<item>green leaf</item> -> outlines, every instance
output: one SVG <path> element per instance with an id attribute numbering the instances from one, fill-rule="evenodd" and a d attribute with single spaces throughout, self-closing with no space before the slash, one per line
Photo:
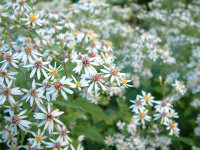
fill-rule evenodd
<path id="1" fill-rule="evenodd" d="M 120 109 L 120 114 L 121 118 L 125 121 L 128 121 L 128 123 L 131 119 L 131 112 L 129 112 L 129 107 L 127 103 L 126 103 L 124 99 L 120 98 L 117 98 L 117 102 Z"/>
<path id="2" fill-rule="evenodd" d="M 181 137 L 171 136 L 173 137 L 169 137 L 174 141 L 177 141 L 182 142 L 189 145 L 193 146 L 193 144 L 194 144 L 192 139 L 191 138 Z"/>

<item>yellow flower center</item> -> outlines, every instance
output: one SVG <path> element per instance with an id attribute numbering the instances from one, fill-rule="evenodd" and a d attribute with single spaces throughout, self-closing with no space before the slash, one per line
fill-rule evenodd
<path id="1" fill-rule="evenodd" d="M 166 53 L 166 50 L 164 49 L 161 51 L 164 53 Z"/>
<path id="2" fill-rule="evenodd" d="M 132 29 L 131 28 L 129 25 L 127 28 L 128 31 Z"/>
<path id="3" fill-rule="evenodd" d="M 145 98 L 146 101 L 149 101 L 150 99 L 150 97 L 146 95 Z"/>
<path id="4" fill-rule="evenodd" d="M 197 132 L 200 133 L 200 129 L 198 129 Z"/>
<path id="5" fill-rule="evenodd" d="M 174 128 L 175 127 L 175 123 L 171 123 L 170 127 L 171 125 L 171 128 Z"/>
<path id="6" fill-rule="evenodd" d="M 12 147 L 12 150 L 17 150 L 17 148 L 16 147 Z"/>
<path id="7" fill-rule="evenodd" d="M 36 21 L 36 17 L 34 16 L 30 16 L 29 19 L 31 22 L 35 22 Z"/>
<path id="8" fill-rule="evenodd" d="M 76 86 L 79 87 L 81 87 L 81 83 L 80 82 L 76 82 Z"/>
<path id="9" fill-rule="evenodd" d="M 107 59 L 109 57 L 105 55 L 104 58 L 105 59 Z"/>
<path id="10" fill-rule="evenodd" d="M 112 73 L 113 75 L 117 75 L 118 73 L 118 69 L 114 68 L 113 70 L 112 68 Z"/>
<path id="11" fill-rule="evenodd" d="M 145 113 L 140 113 L 140 118 L 143 119 L 145 118 Z"/>
<path id="12" fill-rule="evenodd" d="M 31 40 L 28 36 L 25 40 L 26 43 L 29 43 Z"/>
<path id="13" fill-rule="evenodd" d="M 16 110 L 18 109 L 18 105 L 17 104 L 13 104 L 13 109 Z"/>
<path id="14" fill-rule="evenodd" d="M 95 41 L 97 41 L 97 37 L 93 36 L 92 39 Z"/>
<path id="15" fill-rule="evenodd" d="M 36 138 L 35 138 L 37 142 L 39 142 L 43 139 L 42 138 L 41 136 L 36 136 Z"/>
<path id="16" fill-rule="evenodd" d="M 134 127 L 133 126 L 129 127 L 132 129 L 130 130 L 134 130 Z"/>
<path id="17" fill-rule="evenodd" d="M 112 139 L 110 137 L 108 140 L 109 143 L 112 143 Z"/>
<path id="18" fill-rule="evenodd" d="M 11 134 L 9 134 L 8 137 L 8 139 L 12 139 L 13 135 Z"/>
<path id="19" fill-rule="evenodd" d="M 181 88 L 183 88 L 183 84 L 179 83 L 178 82 L 178 86 Z"/>
<path id="20" fill-rule="evenodd" d="M 74 37 L 77 37 L 78 34 L 75 30 L 73 33 Z"/>
<path id="21" fill-rule="evenodd" d="M 122 80 L 123 84 L 127 84 L 127 82 L 126 78 L 123 78 Z"/>
<path id="22" fill-rule="evenodd" d="M 107 44 L 108 46 L 112 46 L 112 42 L 108 41 Z"/>
<path id="23" fill-rule="evenodd" d="M 94 95 L 96 96 L 92 97 L 96 100 L 97 100 L 98 96 Z"/>
<path id="24" fill-rule="evenodd" d="M 54 69 L 51 69 L 50 73 L 51 75 L 55 75 L 57 72 L 57 70 L 53 68 Z"/>

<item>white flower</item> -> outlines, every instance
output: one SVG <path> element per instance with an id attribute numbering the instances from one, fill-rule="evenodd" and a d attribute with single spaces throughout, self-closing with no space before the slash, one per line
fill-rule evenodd
<path id="1" fill-rule="evenodd" d="M 0 73 L 0 85 L 3 84 L 4 80 L 7 84 L 11 81 L 9 80 L 15 80 L 15 77 L 12 77 L 18 73 L 19 72 L 7 72 L 7 70 L 2 70 L 1 68 Z"/>
<path id="2" fill-rule="evenodd" d="M 0 62 L 0 63 L 4 63 L 3 64 L 1 67 L 2 71 L 3 70 L 10 64 L 14 67 L 16 68 L 20 67 L 15 63 L 18 63 L 17 59 L 16 61 L 17 57 L 17 53 L 16 52 L 13 56 L 12 53 L 8 53 L 4 55 L 4 60 Z"/>
<path id="3" fill-rule="evenodd" d="M 78 90 L 81 90 L 82 87 L 87 87 L 89 85 L 89 81 L 86 81 L 83 77 L 80 81 L 79 83 L 76 79 L 75 79 L 73 75 L 72 76 L 72 77 L 75 82 L 75 84 L 72 84 L 72 88 L 78 88 Z"/>
<path id="4" fill-rule="evenodd" d="M 41 25 L 42 22 L 39 18 L 39 14 L 33 14 L 32 12 L 28 15 L 29 14 L 25 14 L 27 18 L 23 18 L 20 20 L 25 21 L 26 21 L 25 25 L 32 25 L 34 27 L 37 25 L 41 26 L 42 24 Z"/>
<path id="5" fill-rule="evenodd" d="M 142 124 L 145 125 L 145 120 L 148 121 L 152 120 L 151 119 L 151 117 L 147 115 L 148 110 L 143 110 L 145 111 L 141 111 L 135 116 L 133 117 L 136 118 L 139 122 L 140 120 Z"/>
<path id="6" fill-rule="evenodd" d="M 22 93 L 20 89 L 18 88 L 20 87 L 11 88 L 12 82 L 11 80 L 6 87 L 5 83 L 4 85 L 3 83 L 2 86 L 0 93 L 0 105 L 5 104 L 3 103 L 7 100 L 6 99 L 11 103 L 15 103 L 15 101 L 13 97 L 13 96 L 22 95 L 23 95 L 23 91 Z"/>
<path id="7" fill-rule="evenodd" d="M 142 91 L 142 96 L 139 95 L 138 97 L 140 98 L 143 103 L 144 101 L 144 105 L 146 105 L 147 102 L 150 106 L 154 105 L 152 103 L 154 102 L 153 98 L 154 100 L 154 97 L 150 95 L 152 94 L 150 93 L 147 94 L 146 92 Z"/>
<path id="8" fill-rule="evenodd" d="M 179 136 L 179 134 L 180 128 L 179 130 L 177 126 L 179 125 L 171 120 L 165 125 L 167 126 L 167 130 L 170 130 L 169 135 L 171 135 L 176 134 L 174 135 Z"/>
<path id="9" fill-rule="evenodd" d="M 140 100 L 139 96 L 137 94 L 136 100 L 131 100 L 129 101 L 133 103 L 134 104 L 129 107 L 131 110 L 132 108 L 132 112 L 134 112 L 138 113 L 138 111 L 144 111 L 145 110 L 144 103 L 144 102 Z"/>
<path id="10" fill-rule="evenodd" d="M 34 113 L 34 115 L 35 119 L 44 120 L 37 126 L 40 127 L 44 125 L 45 125 L 44 128 L 45 131 L 48 127 L 49 134 L 50 133 L 53 131 L 54 127 L 54 122 L 55 120 L 58 124 L 63 125 L 63 123 L 54 117 L 57 117 L 64 113 L 65 112 L 61 112 L 57 109 L 53 111 L 51 111 L 51 107 L 49 103 L 48 106 L 48 111 L 44 110 L 41 111 L 44 113 Z"/>
<path id="11" fill-rule="evenodd" d="M 38 105 L 40 109 L 44 109 L 41 104 L 43 104 L 42 98 L 46 98 L 43 96 L 43 92 L 39 89 L 36 89 L 36 84 L 34 79 L 32 82 L 32 88 L 30 90 L 24 89 L 22 90 L 27 93 L 23 98 L 22 96 L 22 100 L 26 100 L 26 103 L 29 99 L 30 100 L 30 104 L 31 108 L 33 105 L 34 99 L 35 101 L 37 105 L 37 107 Z"/>
<path id="12" fill-rule="evenodd" d="M 89 76 L 86 74 L 84 74 L 80 77 L 86 79 L 90 84 L 88 88 L 88 93 L 90 93 L 92 91 L 93 87 L 96 94 L 98 92 L 100 88 L 104 91 L 106 90 L 106 87 L 103 85 L 105 81 L 103 80 L 101 75 L 97 74 L 89 75 Z"/>
<path id="13" fill-rule="evenodd" d="M 29 138 L 28 140 L 31 144 L 32 142 L 31 148 L 43 149 L 43 146 L 42 148 L 41 144 L 45 144 L 47 142 L 43 141 L 48 137 L 46 136 L 44 136 L 44 131 L 41 132 L 39 128 L 37 132 L 38 133 L 32 132 L 31 132 L 34 137 L 35 138 Z"/>
<path id="14" fill-rule="evenodd" d="M 186 91 L 186 89 L 184 85 L 182 84 L 184 83 L 179 82 L 181 81 L 175 80 L 175 83 L 171 85 L 175 87 L 177 91 L 181 93 L 183 96 Z"/>
<path id="15" fill-rule="evenodd" d="M 110 76 L 110 82 L 112 83 L 116 80 L 118 85 L 120 85 L 121 81 L 122 80 L 120 80 L 122 75 L 125 75 L 122 73 L 120 73 L 118 68 L 114 66 L 110 66 L 109 68 L 105 66 L 103 67 L 106 69 L 101 69 L 102 72 L 106 74 L 107 75 L 104 75 L 105 78 L 109 78 Z"/>
<path id="16" fill-rule="evenodd" d="M 59 65 L 57 69 L 56 65 L 56 61 L 54 64 L 54 67 L 52 67 L 49 63 L 49 71 L 50 69 L 49 75 L 50 73 L 49 78 L 51 78 L 51 80 L 53 80 L 57 77 L 59 77 L 58 72 L 62 70 L 61 66 L 63 65 Z"/>
<path id="17" fill-rule="evenodd" d="M 50 63 L 48 62 L 44 62 L 43 63 L 42 58 L 40 58 L 34 61 L 30 60 L 31 64 L 25 66 L 23 66 L 27 68 L 28 67 L 34 67 L 31 72 L 30 74 L 30 78 L 32 78 L 36 72 L 37 74 L 37 78 L 40 79 L 41 75 L 41 70 L 42 72 L 46 79 L 47 77 L 48 79 L 48 76 L 46 72 L 46 70 L 51 71 L 49 69 L 44 66 Z"/>
<path id="18" fill-rule="evenodd" d="M 86 57 L 82 57 L 84 58 L 74 60 L 75 63 L 76 61 L 77 65 L 73 70 L 74 72 L 80 74 L 82 70 L 83 69 L 85 73 L 85 74 L 90 75 L 96 74 L 97 72 L 95 68 L 92 66 L 98 66 L 98 64 L 94 62 L 94 58 Z"/>
<path id="19" fill-rule="evenodd" d="M 10 116 L 10 117 L 5 116 L 4 118 L 8 121 L 10 122 L 14 125 L 15 125 L 16 128 L 17 126 L 24 131 L 26 131 L 26 128 L 28 128 L 29 130 L 30 126 L 28 125 L 32 124 L 32 123 L 26 120 L 21 120 L 23 119 L 28 117 L 29 116 L 24 116 L 24 115 L 26 112 L 26 110 L 21 111 L 19 114 L 14 114 L 14 112 L 12 111 L 9 112 Z"/>
<path id="20" fill-rule="evenodd" d="M 66 142 L 68 145 L 70 141 L 71 143 L 72 141 L 67 134 L 70 132 L 65 128 L 67 127 L 63 125 L 62 127 L 59 125 L 57 125 L 57 130 L 58 132 L 53 133 L 55 134 L 59 134 L 58 140 L 59 139 L 62 141 Z"/>
<path id="21" fill-rule="evenodd" d="M 65 146 L 67 146 L 67 143 L 63 141 L 62 142 L 60 138 L 55 139 L 57 140 L 56 141 L 50 138 L 51 143 L 49 142 L 46 143 L 47 146 L 45 147 L 50 148 L 54 150 L 66 150 L 69 148 Z M 64 147 L 66 148 L 62 148 L 63 147 Z"/>
<path id="22" fill-rule="evenodd" d="M 105 141 L 104 139 L 105 144 L 109 146 L 113 146 L 114 145 L 114 141 L 112 137 L 110 136 L 105 137 Z"/>
<path id="23" fill-rule="evenodd" d="M 125 122 L 118 121 L 117 124 L 116 124 L 119 130 L 123 130 L 125 126 Z"/>
<path id="24" fill-rule="evenodd" d="M 52 96 L 52 100 L 55 100 L 58 95 L 59 90 L 60 91 L 63 97 L 67 100 L 67 96 L 66 93 L 73 94 L 73 91 L 66 87 L 65 86 L 65 85 L 69 85 L 69 86 L 73 85 L 71 83 L 71 79 L 69 78 L 66 79 L 65 75 L 64 77 L 63 75 L 62 79 L 58 80 L 54 80 L 53 84 L 54 85 L 46 90 L 48 90 L 48 94 L 51 94 Z"/>
<path id="25" fill-rule="evenodd" d="M 127 131 L 132 134 L 135 134 L 137 130 L 137 126 L 135 124 L 131 123 L 127 125 Z"/>
<path id="26" fill-rule="evenodd" d="M 91 91 L 88 95 L 87 99 L 88 97 L 88 101 L 89 99 L 92 103 L 97 104 L 98 104 L 98 102 L 101 98 L 99 95 L 99 93 L 94 93 L 94 95 Z"/>

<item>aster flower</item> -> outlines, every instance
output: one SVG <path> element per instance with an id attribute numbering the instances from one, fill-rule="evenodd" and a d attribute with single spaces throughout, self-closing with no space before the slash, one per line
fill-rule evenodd
<path id="1" fill-rule="evenodd" d="M 147 102 L 150 106 L 154 105 L 151 103 L 154 103 L 154 99 L 153 101 L 154 97 L 150 95 L 152 94 L 151 93 L 147 93 L 143 91 L 142 92 L 142 96 L 139 95 L 138 97 L 140 98 L 142 102 L 145 102 L 142 104 L 146 105 Z"/>
<path id="2" fill-rule="evenodd" d="M 44 135 L 44 131 L 41 132 L 39 128 L 37 132 L 38 133 L 32 132 L 31 132 L 34 137 L 35 138 L 29 138 L 28 140 L 31 144 L 32 142 L 31 148 L 43 149 L 45 147 L 40 146 L 43 144 L 47 144 L 46 143 L 44 140 L 48 137 Z"/>
<path id="3" fill-rule="evenodd" d="M 34 27 L 37 25 L 41 26 L 42 24 L 42 22 L 39 18 L 39 14 L 35 14 L 31 12 L 30 14 L 25 14 L 27 18 L 22 18 L 21 20 L 26 22 L 25 25 L 32 25 Z"/>
<path id="4" fill-rule="evenodd" d="M 8 72 L 8 71 L 4 69 L 5 70 L 0 70 L 0 85 L 3 84 L 4 80 L 5 81 L 7 85 L 10 81 L 10 80 L 14 80 L 17 79 L 13 76 L 17 74 L 17 72 Z"/>
<path id="5" fill-rule="evenodd" d="M 24 110 L 22 111 L 18 114 L 14 114 L 14 112 L 12 111 L 9 112 L 10 117 L 5 116 L 4 118 L 16 127 L 18 126 L 18 127 L 24 131 L 28 130 L 25 128 L 28 128 L 29 130 L 31 123 L 32 125 L 32 123 L 26 120 L 24 120 L 22 119 L 29 117 L 24 115 L 26 112 L 26 110 Z"/>
<path id="6" fill-rule="evenodd" d="M 49 72 L 49 69 L 44 66 L 50 63 L 48 62 L 44 62 L 43 63 L 42 58 L 40 58 L 38 59 L 34 61 L 30 60 L 31 64 L 25 66 L 23 67 L 29 68 L 27 67 L 32 67 L 30 68 L 34 67 L 31 72 L 30 74 L 30 78 L 32 78 L 35 74 L 36 72 L 37 74 L 37 78 L 40 79 L 41 75 L 41 70 L 42 72 L 46 79 L 47 77 L 48 79 L 48 76 L 46 72 L 47 69 Z"/>
<path id="7" fill-rule="evenodd" d="M 165 125 L 167 126 L 167 130 L 170 130 L 169 135 L 173 135 L 173 134 L 177 136 L 179 136 L 179 134 L 180 128 L 179 130 L 177 126 L 179 125 L 171 120 Z"/>
<path id="8" fill-rule="evenodd" d="M 14 55 L 11 53 L 6 53 L 4 56 L 4 60 L 0 62 L 0 63 L 4 63 L 3 64 L 1 67 L 2 70 L 6 69 L 6 68 L 9 64 L 16 68 L 18 68 L 18 66 L 19 65 L 15 64 L 19 62 L 15 59 L 17 59 L 17 53 L 14 54 Z"/>
<path id="9" fill-rule="evenodd" d="M 96 74 L 97 72 L 95 68 L 92 66 L 97 66 L 99 65 L 94 62 L 94 58 L 86 57 L 82 57 L 81 59 L 77 59 L 73 61 L 77 63 L 77 65 L 73 70 L 74 72 L 80 74 L 83 68 L 83 71 L 84 69 L 85 74 L 90 75 Z"/>
<path id="10" fill-rule="evenodd" d="M 104 139 L 105 144 L 109 146 L 113 146 L 114 144 L 114 139 L 110 136 L 105 137 L 105 141 Z"/>
<path id="11" fill-rule="evenodd" d="M 68 149 L 67 144 L 66 142 L 62 141 L 60 140 L 62 139 L 56 138 L 58 139 L 54 140 L 50 138 L 50 141 L 52 142 L 47 142 L 46 145 L 47 148 L 50 148 L 54 150 L 67 150 Z"/>
<path id="12" fill-rule="evenodd" d="M 90 85 L 89 85 L 88 89 L 88 93 L 90 93 L 94 87 L 95 94 L 96 93 L 101 89 L 104 91 L 106 90 L 106 87 L 103 85 L 104 83 L 105 82 L 100 74 L 89 75 L 89 76 L 86 74 L 82 74 L 81 78 L 82 78 L 88 81 Z"/>
<path id="13" fill-rule="evenodd" d="M 48 107 L 47 111 L 42 109 L 42 112 L 44 113 L 34 113 L 34 115 L 35 119 L 42 120 L 44 120 L 37 126 L 40 127 L 44 125 L 44 130 L 48 129 L 49 133 L 51 133 L 54 129 L 54 121 L 61 125 L 63 125 L 63 123 L 57 119 L 55 118 L 57 117 L 64 113 L 65 112 L 62 112 L 57 109 L 53 111 L 51 111 L 51 107 L 49 103 L 48 106 Z"/>
<path id="14" fill-rule="evenodd" d="M 175 83 L 171 85 L 175 87 L 177 91 L 181 93 L 183 96 L 186 91 L 186 89 L 184 85 L 182 84 L 184 83 L 179 82 L 181 81 L 175 80 Z"/>
<path id="15" fill-rule="evenodd" d="M 103 67 L 106 69 L 101 69 L 102 72 L 106 74 L 107 75 L 104 75 L 105 78 L 109 78 L 110 76 L 110 82 L 112 83 L 116 80 L 118 85 L 120 85 L 121 81 L 122 80 L 120 80 L 122 75 L 124 75 L 124 74 L 119 72 L 119 69 L 115 66 L 110 66 L 109 68 L 105 66 Z"/>
<path id="16" fill-rule="evenodd" d="M 145 120 L 148 121 L 152 120 L 151 119 L 151 117 L 147 115 L 148 110 L 143 110 L 145 111 L 139 111 L 141 112 L 137 113 L 138 114 L 133 117 L 139 121 L 141 121 L 142 124 L 145 125 Z"/>
<path id="17" fill-rule="evenodd" d="M 64 86 L 67 85 L 72 86 L 71 81 L 70 77 L 69 79 L 68 77 L 67 80 L 65 76 L 63 77 L 59 80 L 54 80 L 53 82 L 53 86 L 47 89 L 48 91 L 47 93 L 52 95 L 52 100 L 55 100 L 58 95 L 59 90 L 60 91 L 63 97 L 67 100 L 67 96 L 66 93 L 73 94 L 73 91 L 66 87 Z"/>
<path id="18" fill-rule="evenodd" d="M 30 105 L 32 108 L 34 101 L 35 101 L 37 105 L 37 107 L 38 105 L 40 109 L 44 109 L 41 104 L 43 104 L 43 102 L 42 98 L 46 98 L 43 96 L 43 92 L 39 89 L 36 89 L 36 84 L 34 79 L 32 82 L 32 88 L 29 90 L 25 89 L 21 89 L 28 94 L 26 94 L 26 95 L 22 97 L 22 101 L 23 100 L 27 101 L 25 102 L 30 101 Z"/>
<path id="19" fill-rule="evenodd" d="M 58 132 L 53 133 L 55 134 L 59 134 L 58 140 L 59 139 L 62 141 L 67 142 L 65 143 L 70 144 L 68 143 L 73 141 L 69 138 L 68 134 L 70 132 L 65 128 L 67 127 L 63 125 L 62 127 L 59 125 L 57 125 L 57 130 Z"/>
<path id="20" fill-rule="evenodd" d="M 73 79 L 75 83 L 76 84 L 72 84 L 72 88 L 78 88 L 79 92 L 80 91 L 82 87 L 87 87 L 89 85 L 89 81 L 86 81 L 83 77 L 80 81 L 80 82 L 77 81 L 73 75 L 72 76 Z"/>
<path id="21" fill-rule="evenodd" d="M 58 72 L 62 70 L 61 66 L 63 65 L 59 65 L 57 68 L 56 63 L 55 61 L 54 66 L 53 68 L 49 63 L 49 68 L 50 72 L 48 73 L 50 73 L 49 78 L 51 78 L 51 80 L 53 80 L 57 77 L 59 77 L 59 76 Z"/>
<path id="22" fill-rule="evenodd" d="M 4 84 L 1 85 L 0 88 L 1 86 L 0 97 L 0 105 L 4 104 L 4 103 L 6 100 L 7 98 L 10 103 L 15 103 L 15 101 L 13 97 L 13 96 L 22 95 L 23 95 L 23 91 L 22 93 L 20 89 L 18 88 L 20 87 L 11 88 L 12 82 L 11 80 L 7 85 L 7 86 Z"/>

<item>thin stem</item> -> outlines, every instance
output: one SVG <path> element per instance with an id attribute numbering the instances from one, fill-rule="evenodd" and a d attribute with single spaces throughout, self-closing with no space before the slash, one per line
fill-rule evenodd
<path id="1" fill-rule="evenodd" d="M 63 47 L 61 47 L 61 55 L 63 60 L 63 64 L 66 77 L 69 76 L 67 74 L 67 70 L 66 65 L 64 60 L 65 60 L 63 51 Z"/>

